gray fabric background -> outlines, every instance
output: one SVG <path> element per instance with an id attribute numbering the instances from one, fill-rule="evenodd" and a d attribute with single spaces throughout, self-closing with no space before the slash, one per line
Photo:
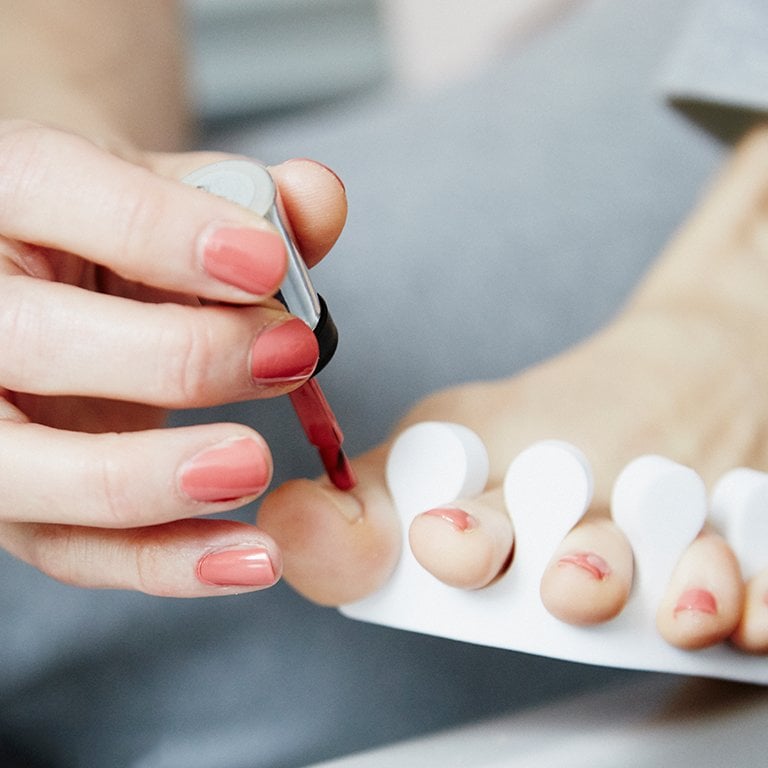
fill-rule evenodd
<path id="1" fill-rule="evenodd" d="M 593 2 L 479 80 L 424 100 L 378 95 L 247 130 L 211 137 L 207 145 L 246 152 L 270 162 L 297 155 L 317 157 L 337 169 L 347 183 L 350 205 L 349 225 L 334 253 L 314 274 L 342 333 L 340 352 L 321 378 L 355 453 L 379 441 L 402 411 L 419 396 L 450 383 L 509 374 L 570 345 L 607 321 L 690 207 L 726 150 L 710 135 L 667 107 L 655 83 L 684 22 L 687 3 L 640 0 L 633 3 Z M 192 601 L 166 600 L 118 592 L 87 592 L 62 586 L 0 553 L 0 746 L 8 755 L 0 764 L 65 768 L 93 766 L 287 768 L 636 676 L 483 648 L 358 624 L 307 603 L 285 587 L 242 597 Z M 271 440 L 277 480 L 319 471 L 286 402 L 265 402 L 176 415 L 174 422 L 238 420 L 253 424 Z"/>

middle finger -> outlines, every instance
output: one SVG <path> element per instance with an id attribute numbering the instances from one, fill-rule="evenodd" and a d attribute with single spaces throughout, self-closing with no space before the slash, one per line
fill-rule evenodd
<path id="1" fill-rule="evenodd" d="M 295 388 L 311 375 L 318 359 L 318 346 L 314 334 L 304 322 L 280 310 L 263 307 L 181 306 L 174 304 L 150 304 L 90 292 L 70 285 L 39 281 L 23 275 L 0 280 L 0 336 L 3 340 L 3 353 L 0 357 L 0 383 L 8 389 L 39 395 L 75 395 L 111 398 L 170 408 L 195 407 L 281 394 Z"/>

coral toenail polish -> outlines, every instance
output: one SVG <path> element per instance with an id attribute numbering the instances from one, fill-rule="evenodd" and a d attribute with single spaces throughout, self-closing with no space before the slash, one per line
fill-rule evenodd
<path id="1" fill-rule="evenodd" d="M 563 556 L 558 561 L 558 566 L 574 565 L 582 569 L 598 580 L 603 580 L 609 576 L 611 572 L 610 566 L 603 558 L 594 553 L 584 553 L 580 552 Z"/>
<path id="2" fill-rule="evenodd" d="M 267 548 L 252 545 L 227 548 L 210 552 L 199 560 L 196 571 L 198 579 L 205 584 L 217 586 L 267 587 L 275 583 L 277 576 Z"/>
<path id="3" fill-rule="evenodd" d="M 478 524 L 476 518 L 465 511 L 457 508 L 436 508 L 423 513 L 425 516 L 434 517 L 444 520 L 450 524 L 459 531 L 467 531 L 476 528 Z"/>
<path id="4" fill-rule="evenodd" d="M 715 597 L 709 590 L 694 588 L 686 591 L 680 596 L 674 610 L 674 615 L 684 612 L 695 612 L 713 615 L 717 614 L 717 603 Z"/>

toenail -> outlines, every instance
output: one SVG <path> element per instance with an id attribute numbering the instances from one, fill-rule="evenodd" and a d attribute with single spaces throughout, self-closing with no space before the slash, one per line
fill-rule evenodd
<path id="1" fill-rule="evenodd" d="M 709 590 L 694 588 L 686 591 L 680 596 L 674 610 L 675 617 L 682 612 L 695 612 L 713 615 L 717 614 L 717 603 L 715 597 Z"/>
<path id="2" fill-rule="evenodd" d="M 457 508 L 436 508 L 423 513 L 424 516 L 435 517 L 446 521 L 459 531 L 466 531 L 476 528 L 478 524 L 476 518 L 465 511 Z"/>
<path id="3" fill-rule="evenodd" d="M 603 580 L 609 576 L 611 572 L 610 566 L 603 558 L 594 553 L 574 553 L 561 557 L 558 561 L 558 566 L 575 565 L 584 570 L 598 580 Z"/>
<path id="4" fill-rule="evenodd" d="M 359 500 L 350 492 L 340 492 L 335 489 L 329 490 L 319 485 L 321 491 L 337 511 L 349 522 L 354 524 L 362 520 L 363 516 L 363 507 Z"/>

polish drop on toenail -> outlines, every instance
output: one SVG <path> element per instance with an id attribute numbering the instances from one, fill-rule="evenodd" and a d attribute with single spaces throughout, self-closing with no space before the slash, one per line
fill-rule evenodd
<path id="1" fill-rule="evenodd" d="M 563 556 L 558 561 L 558 566 L 574 565 L 582 569 L 595 578 L 602 581 L 610 575 L 611 571 L 610 567 L 604 559 L 595 553 L 583 553 L 579 552 Z"/>
<path id="2" fill-rule="evenodd" d="M 478 524 L 476 518 L 465 511 L 457 508 L 436 508 L 423 513 L 425 516 L 434 517 L 444 520 L 450 524 L 459 531 L 466 531 L 476 528 Z"/>
<path id="3" fill-rule="evenodd" d="M 693 588 L 686 591 L 680 596 L 674 610 L 674 615 L 684 612 L 695 612 L 713 615 L 717 614 L 717 603 L 713 594 L 709 590 Z"/>

